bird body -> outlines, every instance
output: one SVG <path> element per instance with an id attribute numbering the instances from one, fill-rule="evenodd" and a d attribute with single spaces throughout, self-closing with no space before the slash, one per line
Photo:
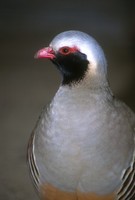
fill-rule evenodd
<path id="1" fill-rule="evenodd" d="M 31 137 L 28 148 L 28 159 L 31 172 L 37 189 L 44 200 L 122 200 L 134 200 L 135 196 L 135 145 L 134 141 L 135 135 L 134 131 L 135 127 L 135 115 L 124 103 L 116 99 L 113 95 L 108 84 L 107 78 L 106 61 L 102 50 L 95 40 L 86 34 L 76 31 L 67 31 L 56 36 L 48 48 L 43 49 L 38 52 L 37 57 L 45 57 L 50 59 L 55 64 L 62 74 L 63 80 L 57 92 L 49 106 L 43 110 L 41 115 Z"/>

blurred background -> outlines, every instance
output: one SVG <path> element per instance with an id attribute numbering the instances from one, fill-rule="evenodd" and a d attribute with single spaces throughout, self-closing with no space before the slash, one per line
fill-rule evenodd
<path id="1" fill-rule="evenodd" d="M 34 1 L 30 0 L 1 0 L 0 5 L 0 95 L 0 150 L 1 154 L 0 159 L 0 200 L 24 200 L 28 199 L 37 200 L 38 198 L 34 190 L 30 179 L 26 161 L 26 150 L 29 136 L 44 105 L 48 103 L 54 95 L 60 83 L 61 77 L 53 65 L 48 60 L 35 60 L 34 55 L 40 48 L 47 46 L 54 36 L 62 31 L 74 29 L 86 32 L 94 37 L 100 44 L 104 50 L 108 61 L 108 71 L 110 84 L 114 94 L 124 101 L 135 111 L 135 4 L 133 0 L 104 0 L 100 1 L 94 0 L 70 0 L 66 1 L 62 0 L 53 1 L 43 0 Z"/>

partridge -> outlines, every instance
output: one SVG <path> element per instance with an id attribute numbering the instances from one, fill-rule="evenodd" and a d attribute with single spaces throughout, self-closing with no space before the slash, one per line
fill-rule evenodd
<path id="1" fill-rule="evenodd" d="M 62 80 L 59 88 L 49 106 L 43 110 L 29 141 L 28 150 L 28 159 L 29 167 L 35 186 L 39 193 L 40 198 L 44 200 L 135 200 L 135 114 L 122 102 L 115 98 L 109 86 L 107 78 L 107 65 L 105 56 L 102 49 L 95 39 L 85 33 L 78 31 L 67 31 L 59 34 L 53 39 L 49 46 L 38 51 L 35 58 L 46 58 L 52 61 L 62 75 Z"/>

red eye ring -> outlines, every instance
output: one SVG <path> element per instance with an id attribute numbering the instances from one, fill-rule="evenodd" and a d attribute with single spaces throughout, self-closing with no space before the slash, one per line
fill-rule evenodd
<path id="1" fill-rule="evenodd" d="M 67 55 L 72 52 L 71 51 L 70 47 L 65 46 L 65 47 L 60 48 L 59 52 L 64 55 Z"/>
<path id="2" fill-rule="evenodd" d="M 59 49 L 59 53 L 63 55 L 67 55 L 71 53 L 74 53 L 80 50 L 76 47 L 75 46 L 73 47 L 63 46 L 65 47 L 62 47 Z"/>

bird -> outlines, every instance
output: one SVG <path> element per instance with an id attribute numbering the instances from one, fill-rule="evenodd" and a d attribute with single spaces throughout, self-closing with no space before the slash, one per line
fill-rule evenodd
<path id="1" fill-rule="evenodd" d="M 110 87 L 107 75 L 107 63 L 105 55 L 101 47 L 95 39 L 86 33 L 75 30 L 70 30 L 57 34 L 48 46 L 43 48 L 36 53 L 35 58 L 43 58 L 48 59 L 54 64 L 61 74 L 61 83 L 56 93 L 48 106 L 43 109 L 29 140 L 27 157 L 31 176 L 41 199 L 44 200 L 135 200 L 135 114 L 126 104 L 115 97 Z"/>

